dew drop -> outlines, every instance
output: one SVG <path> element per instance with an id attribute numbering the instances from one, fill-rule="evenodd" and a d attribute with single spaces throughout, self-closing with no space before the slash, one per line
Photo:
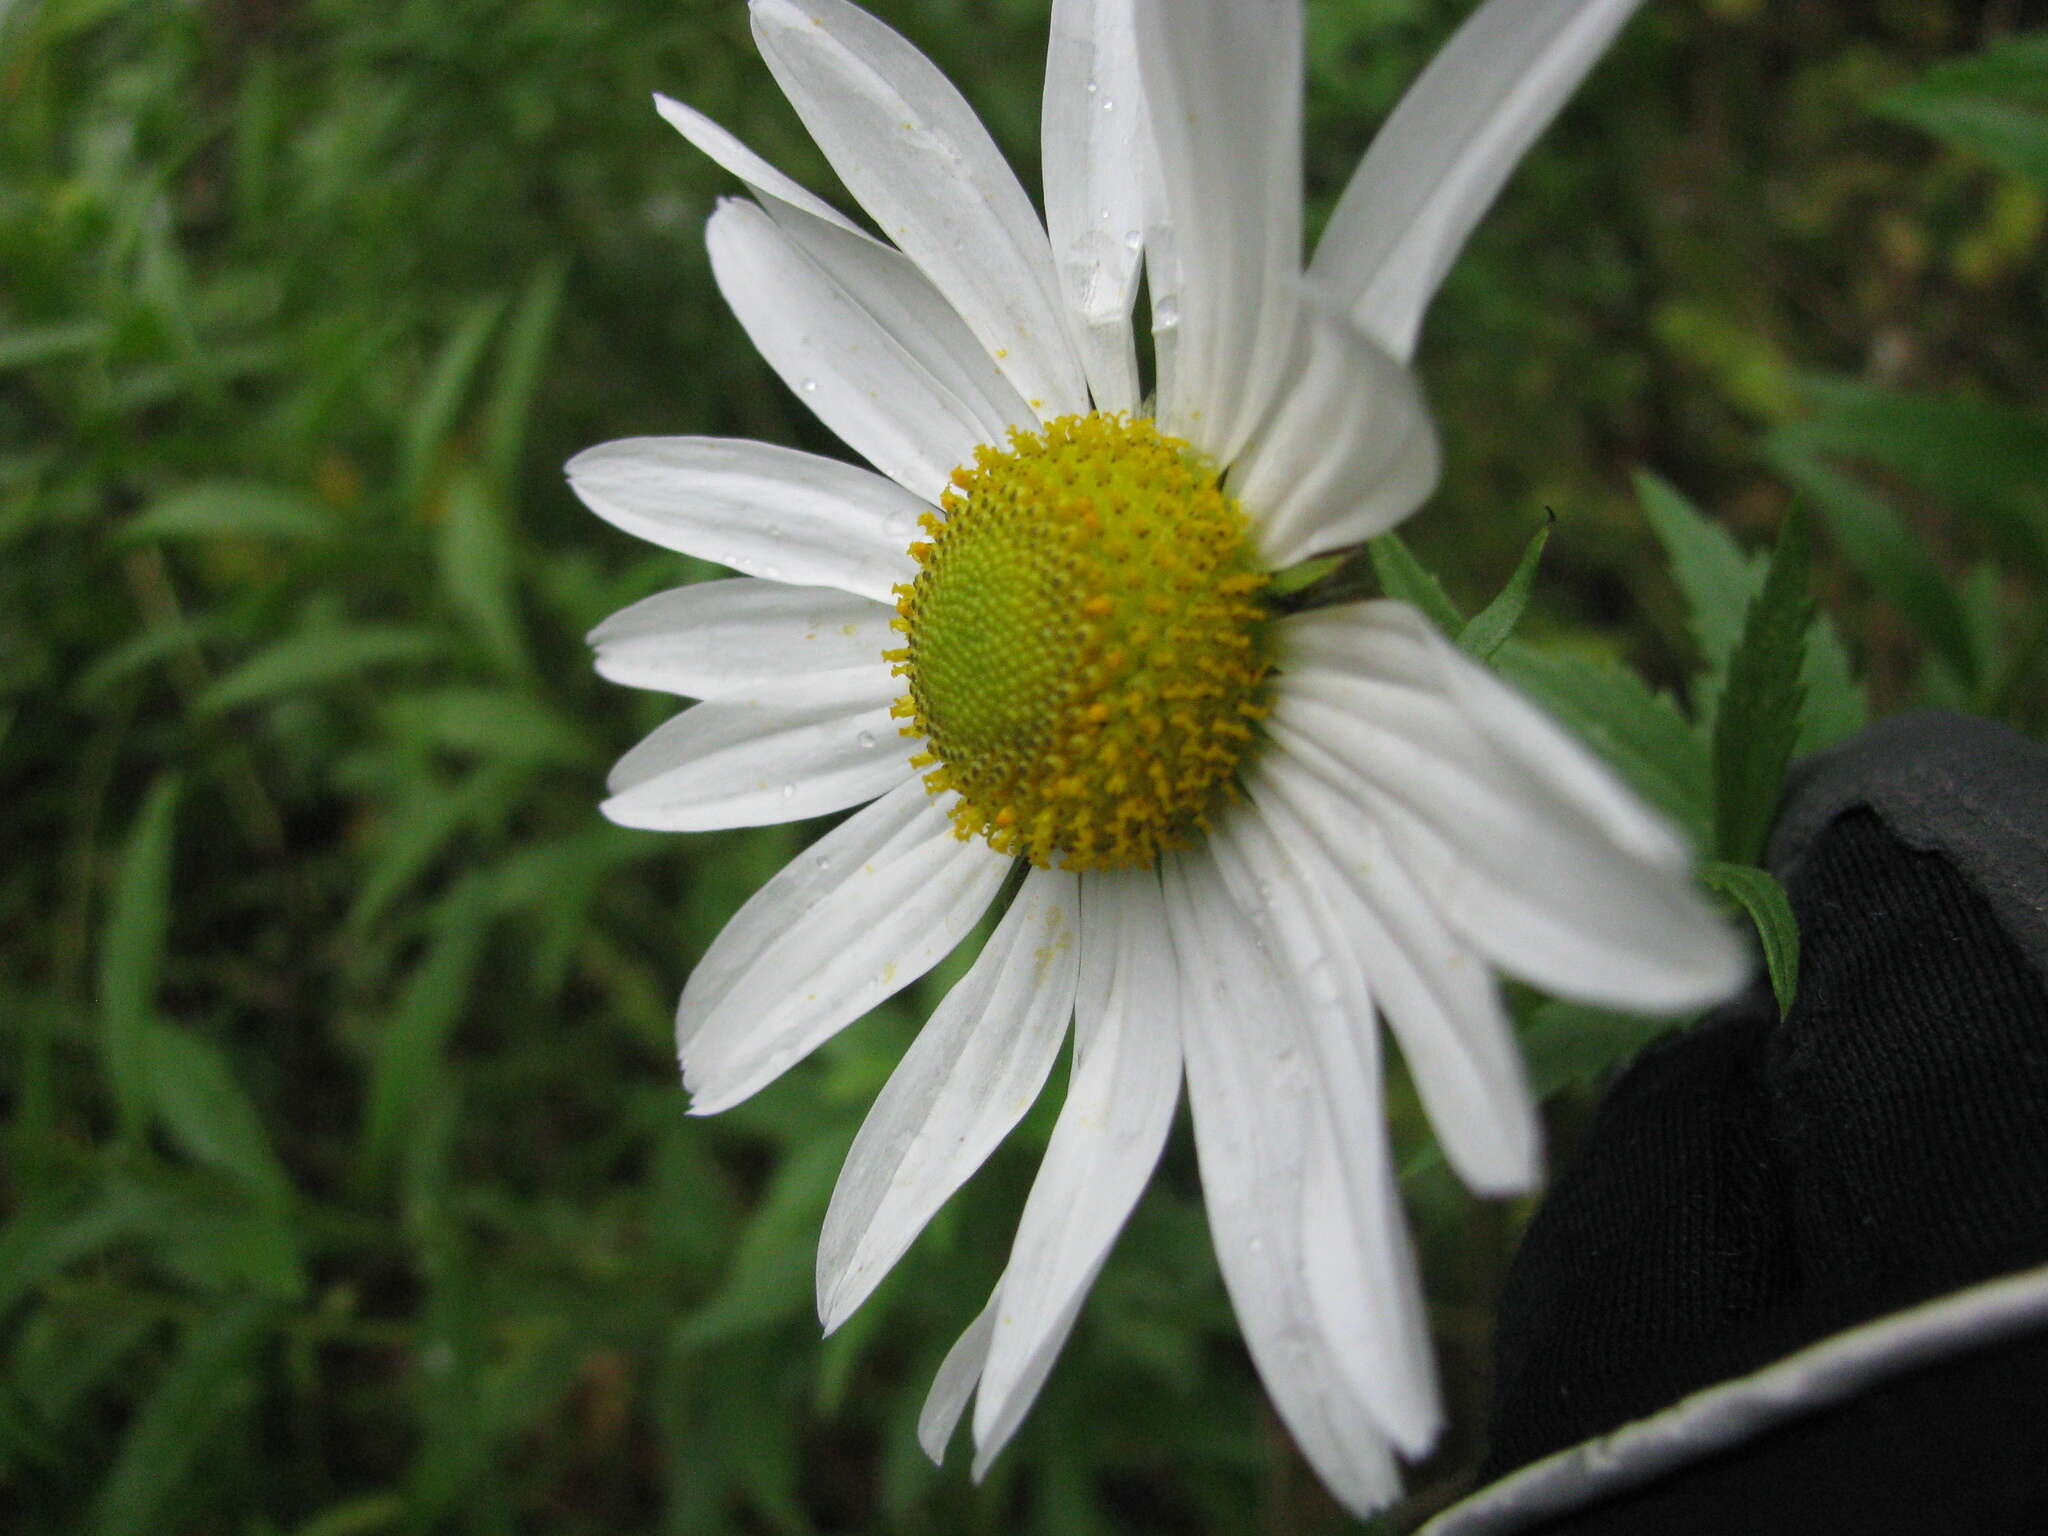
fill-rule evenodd
<path id="1" fill-rule="evenodd" d="M 1126 248 L 1134 252 L 1140 250 L 1143 245 L 1143 233 L 1138 230 L 1131 230 L 1124 237 L 1124 244 Z"/>
<path id="2" fill-rule="evenodd" d="M 832 857 L 828 854 L 821 853 L 814 856 L 813 862 L 816 869 L 821 874 L 829 871 L 832 866 Z"/>
<path id="3" fill-rule="evenodd" d="M 796 786 L 792 783 L 785 783 L 780 789 L 780 797 L 785 801 L 793 800 L 796 792 Z"/>
<path id="4" fill-rule="evenodd" d="M 1091 79 L 1086 82 L 1085 88 L 1088 94 L 1093 95 L 1097 93 L 1098 89 L 1098 81 Z"/>
<path id="5" fill-rule="evenodd" d="M 1106 112 L 1113 111 L 1115 104 L 1113 99 L 1105 97 L 1102 101 L 1102 109 Z"/>
<path id="6" fill-rule="evenodd" d="M 857 744 L 863 750 L 872 750 L 876 743 L 876 738 L 872 732 L 864 730 L 857 734 Z"/>
<path id="7" fill-rule="evenodd" d="M 818 381 L 813 378 L 805 378 L 801 383 L 801 390 L 805 393 L 815 393 L 818 389 Z"/>
<path id="8" fill-rule="evenodd" d="M 1179 325 L 1180 315 L 1177 302 L 1171 296 L 1159 300 L 1154 306 L 1153 321 L 1155 329 L 1170 329 Z"/>

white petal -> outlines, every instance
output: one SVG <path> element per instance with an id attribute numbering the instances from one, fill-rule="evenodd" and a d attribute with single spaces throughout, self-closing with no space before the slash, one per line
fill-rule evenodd
<path id="1" fill-rule="evenodd" d="M 745 440 L 676 437 L 623 439 L 587 449 L 568 462 L 567 475 L 578 496 L 602 518 L 650 542 L 773 581 L 832 587 L 893 605 L 893 586 L 914 579 L 917 567 L 908 552 L 927 504 L 867 470 L 794 450 Z"/>
<path id="2" fill-rule="evenodd" d="M 967 1327 L 942 1361 L 919 1417 L 917 1430 L 920 1446 L 935 1464 L 943 1461 L 945 1448 L 980 1378 L 995 1320 L 995 1309 L 992 1301 Z"/>
<path id="3" fill-rule="evenodd" d="M 761 199 L 776 201 L 851 233 L 862 233 L 850 220 L 762 158 L 727 130 L 697 110 L 657 92 L 654 97 L 658 114 L 712 161 L 748 185 Z"/>
<path id="4" fill-rule="evenodd" d="M 1246 786 L 1268 826 L 1327 900 L 1399 1043 L 1427 1113 L 1452 1166 L 1472 1189 L 1489 1194 L 1521 1193 L 1535 1185 L 1540 1169 L 1540 1127 L 1512 1031 L 1490 966 L 1443 923 L 1366 808 L 1345 799 L 1279 753 L 1268 753 L 1254 767 Z"/>
<path id="5" fill-rule="evenodd" d="M 1389 1501 L 1398 1490 L 1398 1474 L 1386 1439 L 1333 1360 L 1306 1279 L 1303 1218 L 1317 1103 L 1289 989 L 1239 918 L 1212 860 L 1196 849 L 1164 860 L 1164 887 L 1182 969 L 1183 1043 L 1202 1183 L 1219 1264 L 1250 1351 L 1276 1408 L 1309 1462 L 1345 1506 L 1361 1517 Z"/>
<path id="6" fill-rule="evenodd" d="M 1533 140 L 1542 132 L 1641 0 L 1491 0 L 1473 13 L 1412 86 L 1372 144 L 1329 220 L 1309 273 L 1338 296 L 1359 323 L 1403 360 L 1411 355 L 1424 312 L 1469 235 Z"/>
<path id="7" fill-rule="evenodd" d="M 1233 460 L 1257 427 L 1282 381 L 1293 337 L 1300 265 L 1302 29 L 1301 6 L 1260 0 L 1137 0 L 1140 69 L 1179 270 L 1179 348 L 1171 379 L 1161 375 L 1157 414 L 1163 429 L 1193 441 L 1220 464 Z"/>
<path id="8" fill-rule="evenodd" d="M 761 159 L 717 124 L 681 104 L 659 96 L 656 103 L 666 119 L 719 164 L 746 182 L 781 228 L 878 326 L 976 421 L 982 442 L 1001 443 L 1010 426 L 1032 421 L 1033 415 L 959 316 L 908 258 L 859 230 L 837 212 Z"/>
<path id="9" fill-rule="evenodd" d="M 1501 678 L 1441 635 L 1417 609 L 1399 602 L 1377 601 L 1320 610 L 1289 621 L 1287 646 L 1292 654 L 1448 698 L 1464 721 L 1520 771 L 1597 826 L 1633 856 L 1663 868 L 1682 871 L 1690 866 L 1690 852 L 1676 828 L 1645 804 L 1595 754 Z"/>
<path id="10" fill-rule="evenodd" d="M 1051 868 L 1032 871 L 972 968 L 944 999 L 892 1073 L 850 1149 L 825 1218 L 816 1262 L 819 1310 L 826 1332 L 834 1330 L 864 1301 L 938 1208 L 980 1165 L 1036 1100 L 1065 1036 L 1074 1001 L 1078 935 L 1077 876 Z"/>
<path id="11" fill-rule="evenodd" d="M 943 807 L 913 778 L 852 817 L 794 860 L 750 898 L 715 940 L 684 986 L 677 1023 L 679 1050 L 694 1114 L 711 1114 L 749 1096 L 843 1027 L 929 970 L 972 928 L 995 895 L 1010 864 L 979 842 L 956 839 Z"/>
<path id="12" fill-rule="evenodd" d="M 753 29 L 764 59 L 841 179 L 876 221 L 945 295 L 1025 400 L 1045 418 L 1087 409 L 1086 383 L 1069 341 L 1049 247 L 1031 202 L 967 103 L 930 61 L 890 28 L 844 0 L 752 0 Z"/>
<path id="13" fill-rule="evenodd" d="M 1338 918 L 1325 897 L 1327 871 L 1295 859 L 1257 808 L 1238 808 L 1218 820 L 1214 851 L 1239 910 L 1300 988 L 1308 1050 L 1313 1057 L 1318 1133 L 1310 1147 L 1304 1211 L 1307 1280 L 1334 1359 L 1358 1395 L 1407 1456 L 1420 1457 L 1441 1429 L 1442 1415 L 1422 1296 L 1388 1148 L 1378 1035 L 1365 977 Z"/>
<path id="14" fill-rule="evenodd" d="M 1742 983 L 1748 965 L 1739 944 L 1692 887 L 1682 868 L 1643 858 L 1504 754 L 1463 716 L 1453 692 L 1389 679 L 1407 657 L 1376 673 L 1373 660 L 1390 652 L 1383 635 L 1361 625 L 1354 657 L 1341 669 L 1318 661 L 1292 664 L 1279 688 L 1269 728 L 1274 740 L 1346 796 L 1367 807 L 1446 920 L 1494 962 L 1552 992 L 1616 1006 L 1675 1011 L 1719 1000 Z"/>
<path id="15" fill-rule="evenodd" d="M 874 661 L 898 643 L 889 625 L 893 609 L 865 598 L 825 588 L 791 586 L 744 577 L 700 582 L 655 594 L 611 616 L 589 634 L 600 676 L 624 685 L 704 698 L 795 675 L 839 670 Z"/>
<path id="16" fill-rule="evenodd" d="M 1434 491 L 1439 471 L 1439 446 L 1434 426 L 1413 374 L 1345 318 L 1309 300 L 1302 303 L 1288 386 L 1231 476 L 1231 488 L 1255 517 L 1262 556 L 1275 568 L 1383 533 L 1406 517 Z"/>
<path id="17" fill-rule="evenodd" d="M 900 735 L 889 706 L 900 690 L 888 667 L 878 662 L 845 671 L 807 674 L 762 683 L 700 703 L 665 723 L 619 760 L 610 775 L 603 813 L 619 825 L 665 831 L 700 831 L 776 824 L 836 812 L 875 798 L 912 775 L 908 760 L 918 748 Z"/>
<path id="18" fill-rule="evenodd" d="M 1156 874 L 1090 874 L 1082 880 L 1082 966 L 1091 984 L 1077 991 L 1074 1060 L 1067 1095 L 1021 1219 L 1012 1253 L 992 1304 L 997 1319 L 976 1405 L 977 1478 L 1011 1437 L 1035 1398 L 1114 1239 L 1143 1191 L 1160 1156 L 1178 1103 L 1181 1067 L 1175 955 Z"/>
<path id="19" fill-rule="evenodd" d="M 953 467 L 966 462 L 987 434 L 979 415 L 892 334 L 890 326 L 761 208 L 742 199 L 723 201 L 707 225 L 706 242 L 718 287 L 764 359 L 828 427 L 885 474 L 928 502 L 937 500 Z"/>
<path id="20" fill-rule="evenodd" d="M 1061 290 L 1076 321 L 1075 334 L 1097 410 L 1135 412 L 1140 402 L 1132 327 L 1132 311 L 1143 247 L 1145 192 L 1141 157 L 1150 153 L 1143 118 L 1131 0 L 1054 0 L 1042 113 L 1042 142 L 1047 227 Z"/>

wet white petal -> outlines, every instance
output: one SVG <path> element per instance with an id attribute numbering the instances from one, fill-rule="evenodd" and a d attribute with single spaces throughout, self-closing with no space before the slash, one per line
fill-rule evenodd
<path id="1" fill-rule="evenodd" d="M 1231 489 L 1253 516 L 1262 557 L 1276 568 L 1383 533 L 1406 517 L 1434 491 L 1439 471 L 1439 446 L 1434 426 L 1413 374 L 1345 318 L 1312 301 L 1301 304 L 1288 385 L 1231 475 Z"/>
<path id="2" fill-rule="evenodd" d="M 1055 869 L 1034 869 L 974 964 L 926 1023 L 878 1096 L 847 1157 L 825 1219 L 817 1258 L 818 1311 L 830 1333 L 868 1296 L 946 1198 L 973 1173 L 1035 1101 L 1064 1039 L 1074 1000 L 1077 955 L 1078 877 Z"/>
<path id="3" fill-rule="evenodd" d="M 1140 69 L 1179 272 L 1179 348 L 1171 376 L 1161 373 L 1157 414 L 1164 430 L 1192 441 L 1221 464 L 1233 461 L 1258 425 L 1281 384 L 1292 344 L 1300 267 L 1302 27 L 1300 6 L 1257 0 L 1136 0 Z"/>
<path id="4" fill-rule="evenodd" d="M 693 706 L 655 730 L 615 764 L 603 812 L 620 825 L 665 831 L 700 831 L 774 824 L 828 814 L 876 798 L 912 775 L 908 760 L 917 748 L 899 734 L 889 709 L 900 688 L 885 664 L 876 662 L 845 671 L 804 674 L 754 685 Z"/>
<path id="5" fill-rule="evenodd" d="M 1540 1126 L 1492 968 L 1442 921 L 1365 806 L 1344 798 L 1280 753 L 1271 753 L 1252 769 L 1247 787 L 1261 814 L 1327 903 L 1396 1037 L 1446 1156 L 1468 1185 L 1486 1194 L 1518 1193 L 1533 1187 L 1540 1169 Z"/>
<path id="6" fill-rule="evenodd" d="M 1067 1096 L 1021 1218 L 1011 1256 L 992 1303 L 996 1321 L 976 1406 L 977 1478 L 1009 1439 L 1032 1404 L 1111 1245 L 1151 1176 L 1171 1126 L 1181 1078 L 1177 963 L 1156 874 L 1149 871 L 1089 874 L 1082 879 L 1082 960 L 1085 983 L 1077 992 L 1074 1060 Z"/>
<path id="7" fill-rule="evenodd" d="M 719 126 L 682 104 L 657 96 L 662 115 L 719 164 L 746 182 L 778 225 L 873 322 L 974 418 L 985 442 L 1002 443 L 1010 426 L 1033 420 L 1033 415 L 959 316 L 908 258 L 859 230 L 837 212 L 765 162 Z"/>
<path id="8" fill-rule="evenodd" d="M 1489 0 L 1466 21 L 1413 85 L 1376 138 L 1338 203 L 1315 254 L 1310 274 L 1340 298 L 1361 325 L 1403 360 L 1411 355 L 1424 312 L 1469 235 L 1533 140 L 1542 132 L 1641 0 Z"/>
<path id="9" fill-rule="evenodd" d="M 751 898 L 727 925 L 688 978 L 678 1012 L 678 1045 L 694 1114 L 710 1114 L 748 1097 L 830 1036 L 929 970 L 974 926 L 1000 886 L 1010 863 L 979 843 L 955 838 L 943 807 L 913 778 L 860 812 L 801 854 Z"/>
<path id="10" fill-rule="evenodd" d="M 1142 256 L 1145 203 L 1142 157 L 1150 152 L 1144 125 L 1131 0 L 1053 0 L 1042 114 L 1042 140 L 1047 226 L 1061 291 L 1076 321 L 1075 337 L 1098 411 L 1134 411 L 1140 402 L 1132 331 L 1132 310 Z"/>
<path id="11" fill-rule="evenodd" d="M 622 529 L 655 544 L 773 581 L 835 588 L 892 604 L 894 585 L 914 579 L 917 567 L 908 552 L 927 504 L 873 473 L 837 461 L 758 442 L 714 438 L 672 437 L 620 439 L 580 452 L 566 467 L 571 486 L 590 509 Z"/>
<path id="12" fill-rule="evenodd" d="M 861 233 L 853 222 L 762 158 L 724 128 L 700 112 L 659 92 L 654 97 L 658 114 L 704 155 L 739 179 L 765 201 L 773 200 L 851 233 Z"/>
<path id="13" fill-rule="evenodd" d="M 655 594 L 611 616 L 590 633 L 599 675 L 623 685 L 704 698 L 799 674 L 834 671 L 873 662 L 899 642 L 889 626 L 893 608 L 834 589 L 792 586 L 743 577 L 701 582 Z"/>
<path id="14" fill-rule="evenodd" d="M 706 244 L 719 288 L 761 355 L 826 425 L 882 472 L 928 502 L 937 500 L 953 467 L 968 461 L 975 446 L 987 439 L 980 412 L 951 389 L 846 285 L 761 208 L 742 199 L 723 202 L 707 225 Z"/>
<path id="15" fill-rule="evenodd" d="M 1045 418 L 1087 409 L 1086 384 L 1070 344 L 1047 238 L 1028 197 L 968 104 L 930 61 L 889 27 L 843 0 L 752 0 L 753 29 L 763 57 L 835 170 L 888 238 L 900 246 L 948 299 L 1025 400 Z"/>
<path id="16" fill-rule="evenodd" d="M 1199 848 L 1164 860 L 1164 887 L 1182 966 L 1182 1009 L 1187 1078 L 1204 1193 L 1220 1267 L 1250 1351 L 1277 1410 L 1312 1466 L 1345 1506 L 1361 1516 L 1385 1504 L 1399 1489 L 1398 1475 L 1387 1439 L 1336 1366 L 1308 1287 L 1303 1220 L 1317 1105 L 1294 1002 L 1267 954 L 1254 945 L 1211 859 Z"/>
<path id="17" fill-rule="evenodd" d="M 1368 627 L 1341 665 L 1295 657 L 1278 692 L 1270 728 L 1277 743 L 1342 793 L 1366 805 L 1447 922 L 1498 965 L 1552 991 L 1614 1006 L 1675 1010 L 1717 1001 L 1742 983 L 1748 966 L 1743 951 L 1677 866 L 1642 856 L 1506 754 L 1462 715 L 1458 694 L 1449 687 L 1389 680 L 1410 659 Z"/>
<path id="18" fill-rule="evenodd" d="M 1405 1454 L 1420 1457 L 1435 1440 L 1442 1418 L 1421 1291 L 1386 1139 L 1378 1036 L 1366 977 L 1339 918 L 1316 882 L 1322 868 L 1299 860 L 1259 807 L 1240 807 L 1220 820 L 1215 836 L 1216 858 L 1240 912 L 1292 979 L 1299 993 L 1317 1111 L 1304 1194 L 1304 1240 L 1308 1286 L 1337 1366 Z"/>

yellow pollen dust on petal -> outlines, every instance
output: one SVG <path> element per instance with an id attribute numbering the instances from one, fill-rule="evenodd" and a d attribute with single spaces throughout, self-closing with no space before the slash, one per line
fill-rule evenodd
<path id="1" fill-rule="evenodd" d="M 1261 593 L 1269 577 L 1254 563 L 1246 516 L 1199 453 L 1142 419 L 1093 412 L 1057 418 L 1036 431 L 1013 429 L 1006 449 L 984 445 L 958 470 L 910 552 L 920 568 L 914 582 L 896 588 L 901 647 L 885 654 L 909 688 L 891 711 L 927 748 L 913 759 L 933 795 L 956 791 L 954 830 L 1037 864 L 1079 870 L 1139 867 L 1189 840 L 1233 793 L 1237 767 L 1253 743 L 1268 663 Z"/>

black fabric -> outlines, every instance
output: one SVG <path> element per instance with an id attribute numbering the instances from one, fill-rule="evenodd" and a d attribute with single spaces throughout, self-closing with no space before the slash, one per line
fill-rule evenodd
<path id="1" fill-rule="evenodd" d="M 1800 994 L 1783 1023 L 1763 985 L 1694 1028 L 1651 1048 L 1613 1085 L 1572 1165 L 1562 1171 L 1513 1264 L 1499 1313 L 1490 1478 L 1665 1407 L 1689 1392 L 1750 1372 L 1843 1328 L 2048 1259 L 2048 991 L 2041 966 L 2048 895 L 2048 750 L 1986 722 L 1924 716 L 1888 724 L 1803 767 L 1791 788 L 1771 854 L 1800 919 L 1803 947 Z M 2048 1344 L 2039 1339 L 1935 1365 L 1544 1530 L 1558 1532 L 2048 1530 L 2048 1520 L 2013 1526 L 2014 1511 L 2048 1511 Z"/>

